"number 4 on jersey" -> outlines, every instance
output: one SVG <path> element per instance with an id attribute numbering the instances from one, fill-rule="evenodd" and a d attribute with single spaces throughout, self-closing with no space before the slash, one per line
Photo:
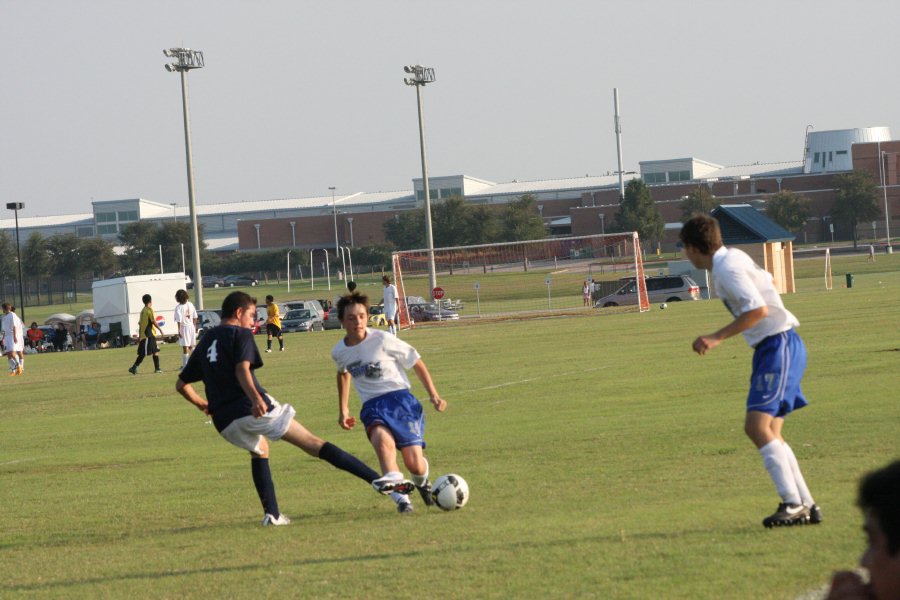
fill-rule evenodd
<path id="1" fill-rule="evenodd" d="M 213 363 L 217 362 L 217 350 L 216 348 L 218 340 L 214 340 L 210 346 L 208 350 L 206 355 L 209 362 Z"/>

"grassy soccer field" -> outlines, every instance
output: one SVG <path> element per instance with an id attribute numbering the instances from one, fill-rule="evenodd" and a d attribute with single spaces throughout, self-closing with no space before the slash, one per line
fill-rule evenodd
<path id="1" fill-rule="evenodd" d="M 416 504 L 416 514 L 404 518 L 363 483 L 282 443 L 272 446 L 272 468 L 282 510 L 294 520 L 289 527 L 263 528 L 246 454 L 225 443 L 201 414 L 174 393 L 179 348 L 162 347 L 163 375 L 154 375 L 148 360 L 137 377 L 127 374 L 134 348 L 29 356 L 25 376 L 0 380 L 0 597 L 113 598 L 402 597 L 793 598 L 826 584 L 832 570 L 854 565 L 864 544 L 854 500 L 858 476 L 897 457 L 900 263 L 888 256 L 869 266 L 863 257 L 835 259 L 835 290 L 822 292 L 821 260 L 798 266 L 800 291 L 785 300 L 799 318 L 810 355 L 804 390 L 812 404 L 790 418 L 785 430 L 826 519 L 823 525 L 766 530 L 759 523 L 779 502 L 756 451 L 742 433 L 743 405 L 751 352 L 742 339 L 731 339 L 702 359 L 689 351 L 692 338 L 721 326 L 729 317 L 719 302 L 684 302 L 647 313 L 417 328 L 403 336 L 421 351 L 449 408 L 444 415 L 428 410 L 427 440 L 433 475 L 456 471 L 470 482 L 471 499 L 463 510 L 448 514 Z M 286 335 L 287 352 L 267 355 L 259 379 L 277 399 L 292 403 L 310 430 L 377 465 L 363 432 L 339 429 L 330 350 L 340 331 Z M 842 287 L 846 270 L 856 273 L 853 290 Z"/>

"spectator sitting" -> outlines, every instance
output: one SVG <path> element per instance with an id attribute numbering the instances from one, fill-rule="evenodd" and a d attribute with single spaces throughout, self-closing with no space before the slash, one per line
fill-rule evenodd
<path id="1" fill-rule="evenodd" d="M 67 350 L 68 342 L 68 333 L 65 327 L 62 323 L 58 323 L 54 335 L 53 343 L 56 351 L 63 351 Z"/>
<path id="2" fill-rule="evenodd" d="M 39 352 L 43 350 L 43 346 L 42 342 L 44 337 L 43 331 L 39 329 L 36 322 L 32 322 L 30 327 L 26 333 L 28 347 L 29 347 Z"/>

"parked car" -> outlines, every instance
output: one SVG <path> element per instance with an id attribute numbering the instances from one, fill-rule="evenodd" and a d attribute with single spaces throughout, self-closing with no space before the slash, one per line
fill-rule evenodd
<path id="1" fill-rule="evenodd" d="M 197 335 L 198 339 L 202 336 L 205 331 L 220 324 L 221 324 L 221 318 L 217 312 L 213 310 L 202 310 L 198 311 L 198 320 Z"/>
<path id="2" fill-rule="evenodd" d="M 675 302 L 685 300 L 700 300 L 700 288 L 693 279 L 686 275 L 670 275 L 650 277 L 645 279 L 650 303 L 663 302 Z M 637 285 L 634 276 L 620 280 L 623 284 L 619 289 L 612 293 L 597 298 L 594 303 L 594 307 L 610 307 L 624 305 L 634 305 L 638 303 Z"/>
<path id="3" fill-rule="evenodd" d="M 331 307 L 325 314 L 325 318 L 323 321 L 323 325 L 325 330 L 342 329 L 342 324 L 338 318 L 337 309 L 336 307 Z"/>
<path id="4" fill-rule="evenodd" d="M 438 321 L 459 320 L 459 313 L 454 310 L 432 303 L 424 304 L 425 303 L 408 305 L 409 314 L 412 319 L 417 322 Z"/>
<path id="5" fill-rule="evenodd" d="M 387 319 L 384 313 L 384 310 L 382 305 L 371 306 L 369 310 L 369 318 L 368 322 L 369 326 L 383 327 L 387 325 Z"/>
<path id="6" fill-rule="evenodd" d="M 322 318 L 307 309 L 296 309 L 288 311 L 286 315 L 281 320 L 283 332 L 293 332 L 320 331 L 324 330 L 324 323 Z"/>
<path id="7" fill-rule="evenodd" d="M 224 287 L 253 287 L 258 285 L 258 280 L 254 279 L 254 278 L 236 275 L 230 275 L 223 278 Z"/>
<path id="8" fill-rule="evenodd" d="M 208 287 L 217 288 L 225 286 L 225 282 L 221 277 L 214 275 L 203 275 L 202 278 L 202 287 Z"/>
<path id="9" fill-rule="evenodd" d="M 318 316 L 319 320 L 324 320 L 325 312 L 319 300 L 288 300 L 278 307 L 282 310 L 282 316 L 286 312 L 293 310 L 303 309 L 308 310 L 314 315 Z"/>

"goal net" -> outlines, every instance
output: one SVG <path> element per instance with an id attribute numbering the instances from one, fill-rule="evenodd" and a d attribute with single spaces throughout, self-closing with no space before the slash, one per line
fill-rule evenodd
<path id="1" fill-rule="evenodd" d="M 649 306 L 639 239 L 637 232 L 620 233 L 433 249 L 439 300 L 434 300 L 429 283 L 429 253 L 427 249 L 393 252 L 393 271 L 400 298 L 400 322 L 406 328 L 415 322 L 477 317 L 503 318 L 521 316 L 527 317 L 567 312 L 590 311 L 600 314 L 625 311 L 647 311 Z"/>

